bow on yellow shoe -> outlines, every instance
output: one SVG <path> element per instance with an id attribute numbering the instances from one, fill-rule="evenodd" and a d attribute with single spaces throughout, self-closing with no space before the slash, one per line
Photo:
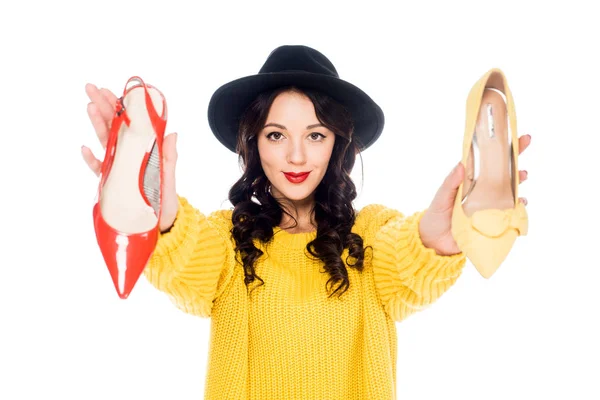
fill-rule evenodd
<path id="1" fill-rule="evenodd" d="M 481 210 L 474 213 L 471 218 L 471 226 L 480 233 L 490 238 L 496 238 L 501 236 L 509 229 L 513 229 L 517 231 L 519 235 L 523 236 L 527 235 L 528 227 L 528 219 L 525 207 L 522 203 L 518 203 L 518 205 L 513 209 L 500 210 L 496 209 Z"/>

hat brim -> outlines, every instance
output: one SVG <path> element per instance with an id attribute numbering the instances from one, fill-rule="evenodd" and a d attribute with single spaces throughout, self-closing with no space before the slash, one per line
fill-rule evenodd
<path id="1" fill-rule="evenodd" d="M 225 84 L 215 91 L 209 103 L 208 110 L 209 125 L 213 133 L 220 142 L 232 152 L 236 152 L 236 144 L 240 118 L 247 107 L 260 93 L 283 86 L 293 85 L 303 88 L 314 89 L 326 94 L 347 108 L 351 114 L 354 124 L 354 137 L 358 138 L 361 144 L 361 152 L 373 144 L 380 137 L 384 124 L 384 115 L 380 107 L 364 92 L 359 88 L 348 82 L 338 78 L 301 71 L 287 71 L 275 73 L 265 73 L 244 77 Z"/>

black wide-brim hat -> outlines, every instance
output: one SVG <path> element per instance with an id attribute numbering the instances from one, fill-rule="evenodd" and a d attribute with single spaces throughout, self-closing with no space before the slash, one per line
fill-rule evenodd
<path id="1" fill-rule="evenodd" d="M 211 98 L 208 108 L 209 125 L 213 133 L 220 142 L 231 151 L 236 152 L 237 137 L 241 116 L 252 101 L 262 92 L 285 86 L 314 89 L 329 96 L 347 108 L 352 117 L 354 125 L 354 137 L 359 139 L 361 152 L 365 150 L 379 138 L 384 126 L 384 114 L 380 107 L 361 89 L 346 81 L 340 79 L 334 65 L 320 52 L 307 46 L 297 45 L 285 45 L 277 48 L 271 52 L 258 74 L 241 78 L 228 83 L 217 89 Z"/>

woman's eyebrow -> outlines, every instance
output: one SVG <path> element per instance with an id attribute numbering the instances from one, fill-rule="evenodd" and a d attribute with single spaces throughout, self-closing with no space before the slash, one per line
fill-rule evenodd
<path id="1" fill-rule="evenodd" d="M 287 130 L 288 129 L 284 126 L 276 123 L 267 123 L 263 128 L 263 129 L 269 127 L 269 126 L 273 126 L 283 130 Z"/>
<path id="2" fill-rule="evenodd" d="M 267 123 L 263 128 L 263 129 L 269 127 L 269 126 L 273 126 L 283 130 L 287 130 L 288 129 L 284 126 L 276 123 Z M 323 125 L 319 123 L 311 125 L 310 125 L 305 128 L 307 129 L 312 129 L 318 127 L 323 127 L 324 125 Z"/>

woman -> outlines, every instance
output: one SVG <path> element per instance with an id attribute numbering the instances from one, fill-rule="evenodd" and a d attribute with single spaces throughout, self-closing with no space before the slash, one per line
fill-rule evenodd
<path id="1" fill-rule="evenodd" d="M 244 167 L 243 175 L 232 187 L 228 196 L 235 209 L 202 214 L 175 192 L 176 135 L 168 135 L 164 143 L 165 193 L 159 243 L 144 272 L 148 280 L 172 299 L 176 306 L 188 313 L 213 319 L 205 391 L 205 399 L 394 399 L 396 387 L 396 322 L 435 302 L 458 278 L 466 261 L 452 237 L 450 227 L 453 202 L 464 172 L 460 163 L 445 180 L 427 210 L 409 216 L 375 203 L 356 212 L 352 205 L 357 193 L 350 177 L 356 155 L 377 140 L 383 128 L 383 112 L 363 91 L 339 79 L 331 62 L 316 50 L 303 46 L 282 46 L 273 51 L 257 75 L 233 81 L 216 91 L 209 106 L 210 129 L 224 146 L 239 153 Z M 111 92 L 88 85 L 89 116 L 103 143 L 116 98 Z M 82 154 L 90 168 L 98 174 L 101 163 L 85 147 Z M 520 139 L 521 150 L 528 146 L 528 136 Z"/>

